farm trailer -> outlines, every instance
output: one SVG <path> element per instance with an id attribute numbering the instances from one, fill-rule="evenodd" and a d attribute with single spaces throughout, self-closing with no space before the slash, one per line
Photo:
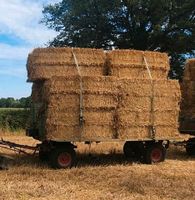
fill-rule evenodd
<path id="1" fill-rule="evenodd" d="M 32 95 L 32 125 L 27 131 L 27 135 L 31 136 L 41 141 L 39 155 L 41 159 L 49 158 L 51 166 L 55 168 L 66 168 L 74 165 L 76 157 L 75 148 L 75 142 L 83 142 L 87 143 L 98 142 L 124 142 L 123 152 L 128 157 L 134 156 L 146 163 L 155 163 L 164 161 L 166 153 L 170 140 L 180 140 L 181 137 L 178 132 L 178 118 L 179 112 L 180 90 L 179 85 L 177 81 L 167 80 L 168 64 L 168 55 L 155 52 L 129 51 L 113 51 L 105 53 L 103 50 L 89 49 L 53 48 L 47 48 L 45 49 L 35 49 L 29 56 L 27 64 L 28 74 L 28 81 L 33 82 Z"/>

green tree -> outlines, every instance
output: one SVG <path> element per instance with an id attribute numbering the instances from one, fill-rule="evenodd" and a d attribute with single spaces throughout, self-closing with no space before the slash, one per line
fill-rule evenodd
<path id="1" fill-rule="evenodd" d="M 156 50 L 168 53 L 171 57 L 171 63 L 172 69 L 169 75 L 174 78 L 179 78 L 182 76 L 183 66 L 186 54 L 190 56 L 194 56 L 195 44 L 195 0 L 111 0 L 62 0 L 61 2 L 44 7 L 43 12 L 44 16 L 42 22 L 46 24 L 49 27 L 59 32 L 58 36 L 52 41 L 49 42 L 50 46 L 63 46 L 92 47 L 108 49 L 114 48 L 149 50 Z"/>
<path id="2" fill-rule="evenodd" d="M 31 102 L 31 97 L 23 97 L 19 99 L 15 99 L 11 97 L 7 97 L 9 98 L 0 98 L 0 108 L 30 108 Z"/>

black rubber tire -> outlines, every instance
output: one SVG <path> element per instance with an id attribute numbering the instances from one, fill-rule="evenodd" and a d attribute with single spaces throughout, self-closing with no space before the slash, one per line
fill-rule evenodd
<path id="1" fill-rule="evenodd" d="M 161 144 L 150 144 L 146 147 L 145 152 L 144 159 L 144 163 L 149 164 L 163 162 L 165 160 L 166 154 L 166 148 Z"/>
<path id="2" fill-rule="evenodd" d="M 74 166 L 76 159 L 76 154 L 75 150 L 71 147 L 57 147 L 51 151 L 50 154 L 50 164 L 52 168 L 57 169 L 61 169 L 72 168 L 70 167 Z"/>
<path id="3" fill-rule="evenodd" d="M 139 142 L 134 142 L 129 141 L 125 142 L 125 143 L 123 147 L 123 150 L 125 157 L 130 158 L 135 158 L 139 160 L 141 158 L 143 151 L 144 147 L 143 143 Z"/>
<path id="4" fill-rule="evenodd" d="M 186 153 L 190 156 L 195 156 L 195 145 L 192 145 L 187 143 L 186 148 Z"/>

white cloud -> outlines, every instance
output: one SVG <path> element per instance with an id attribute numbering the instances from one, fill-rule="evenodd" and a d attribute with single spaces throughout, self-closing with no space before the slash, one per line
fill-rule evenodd
<path id="1" fill-rule="evenodd" d="M 0 59 L 17 60 L 23 60 L 27 58 L 29 52 L 32 51 L 32 47 L 21 47 L 13 46 L 5 44 L 0 43 Z"/>
<path id="2" fill-rule="evenodd" d="M 42 14 L 43 4 L 50 3 L 55 3 L 60 1 L 48 1 L 41 0 L 43 1 L 19 0 L 1 0 L 0 5 L 0 27 L 1 33 L 8 34 L 6 33 L 12 34 L 22 39 L 28 43 L 36 46 L 45 44 L 47 42 L 55 37 L 57 33 L 51 30 L 48 30 L 44 25 L 39 23 L 42 17 Z"/>

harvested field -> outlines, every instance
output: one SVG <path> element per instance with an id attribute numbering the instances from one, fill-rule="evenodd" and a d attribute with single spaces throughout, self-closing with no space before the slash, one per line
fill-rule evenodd
<path id="1" fill-rule="evenodd" d="M 37 155 L 35 156 L 15 155 L 6 150 L 1 151 L 14 157 L 13 163 L 8 171 L 0 171 L 0 196 L 2 200 L 42 200 L 51 199 L 72 200 L 76 199 L 83 200 L 93 199 L 97 200 L 101 199 L 110 200 L 110 199 L 117 200 L 120 198 L 122 200 L 140 199 L 147 200 L 170 200 L 174 199 L 181 200 L 192 200 L 195 193 L 195 158 L 190 158 L 185 154 L 185 150 L 181 147 L 177 147 L 171 146 L 168 151 L 167 160 L 163 163 L 152 165 L 147 165 L 138 163 L 125 159 L 122 153 L 122 143 L 102 143 L 98 144 L 93 144 L 89 150 L 89 146 L 79 144 L 77 149 L 78 157 L 78 163 L 76 168 L 64 170 L 52 170 L 47 165 L 40 162 Z M 19 143 L 31 145 L 36 145 L 36 141 L 23 136 L 7 136 L 3 138 L 9 140 Z"/>

